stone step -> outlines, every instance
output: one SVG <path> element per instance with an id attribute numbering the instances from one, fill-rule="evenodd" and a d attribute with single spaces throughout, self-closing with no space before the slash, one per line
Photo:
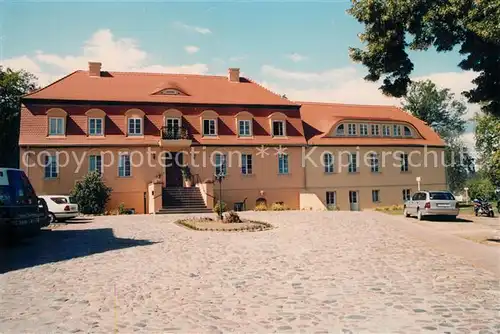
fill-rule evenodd
<path id="1" fill-rule="evenodd" d="M 186 207 L 171 207 L 173 208 L 168 207 L 166 208 L 164 207 L 157 212 L 157 214 L 177 214 L 198 213 L 213 213 L 213 211 L 205 207 L 192 207 L 194 208 Z"/>

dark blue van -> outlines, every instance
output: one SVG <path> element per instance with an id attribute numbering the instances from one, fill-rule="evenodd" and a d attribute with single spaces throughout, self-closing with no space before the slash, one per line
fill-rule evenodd
<path id="1" fill-rule="evenodd" d="M 4 168 L 0 168 L 0 241 L 7 242 L 26 236 L 34 235 L 43 227 L 49 224 L 47 205 L 44 200 L 38 198 L 29 180 L 23 171 L 18 169 Z"/>

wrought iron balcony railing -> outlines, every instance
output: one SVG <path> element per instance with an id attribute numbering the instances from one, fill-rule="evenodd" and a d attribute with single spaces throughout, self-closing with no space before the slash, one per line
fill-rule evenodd
<path id="1" fill-rule="evenodd" d="M 165 126 L 161 128 L 161 138 L 164 140 L 175 140 L 186 139 L 190 139 L 189 136 L 187 129 L 180 127 L 171 127 Z"/>

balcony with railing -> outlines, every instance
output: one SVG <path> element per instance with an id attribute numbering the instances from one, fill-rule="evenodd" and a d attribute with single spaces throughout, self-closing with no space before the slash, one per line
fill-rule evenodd
<path id="1" fill-rule="evenodd" d="M 184 147 L 188 147 L 192 144 L 192 140 L 186 128 L 175 126 L 165 126 L 161 128 L 160 133 L 161 138 L 159 144 L 162 147 L 169 147 L 173 148 Z"/>

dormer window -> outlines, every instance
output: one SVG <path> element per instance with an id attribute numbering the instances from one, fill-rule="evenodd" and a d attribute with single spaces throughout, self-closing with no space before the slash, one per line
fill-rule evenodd
<path id="1" fill-rule="evenodd" d="M 393 136 L 398 137 L 402 136 L 401 135 L 401 127 L 398 125 L 393 125 Z"/>
<path id="2" fill-rule="evenodd" d="M 132 118 L 128 118 L 128 135 L 131 136 L 141 136 L 143 135 L 143 131 L 142 118 L 134 117 L 130 117 Z"/>
<path id="3" fill-rule="evenodd" d="M 157 94 L 162 95 L 181 95 L 183 94 L 179 91 L 175 89 L 166 89 L 164 90 L 163 90 L 157 93 Z"/>
<path id="4" fill-rule="evenodd" d="M 390 129 L 389 125 L 383 125 L 382 130 L 384 138 L 385 137 L 389 137 L 390 135 Z"/>
<path id="5" fill-rule="evenodd" d="M 49 117 L 49 133 L 48 131 L 49 136 L 64 136 L 65 134 L 65 118 L 63 117 Z"/>
<path id="6" fill-rule="evenodd" d="M 104 122 L 102 118 L 89 118 L 89 135 L 92 136 L 102 136 L 103 134 L 103 124 Z"/>
<path id="7" fill-rule="evenodd" d="M 283 120 L 273 120 L 272 123 L 273 137 L 281 137 L 285 136 L 285 121 Z"/>
<path id="8" fill-rule="evenodd" d="M 349 136 L 353 136 L 357 134 L 356 128 L 356 124 L 354 124 L 350 123 L 349 125 L 348 123 L 348 134 Z"/>
<path id="9" fill-rule="evenodd" d="M 336 131 L 336 135 L 343 136 L 345 133 L 345 128 L 344 124 L 341 124 L 337 126 Z"/>
<path id="10" fill-rule="evenodd" d="M 368 125 L 366 124 L 360 124 L 360 135 L 363 136 L 368 136 Z"/>
<path id="11" fill-rule="evenodd" d="M 204 119 L 203 122 L 203 135 L 206 136 L 216 136 L 217 134 L 217 132 L 216 119 Z"/>
<path id="12" fill-rule="evenodd" d="M 238 135 L 241 137 L 247 137 L 252 136 L 252 121 L 250 120 L 239 120 L 238 123 Z"/>
<path id="13" fill-rule="evenodd" d="M 412 135 L 412 132 L 410 128 L 408 126 L 404 126 L 404 136 L 409 137 L 413 136 Z"/>

